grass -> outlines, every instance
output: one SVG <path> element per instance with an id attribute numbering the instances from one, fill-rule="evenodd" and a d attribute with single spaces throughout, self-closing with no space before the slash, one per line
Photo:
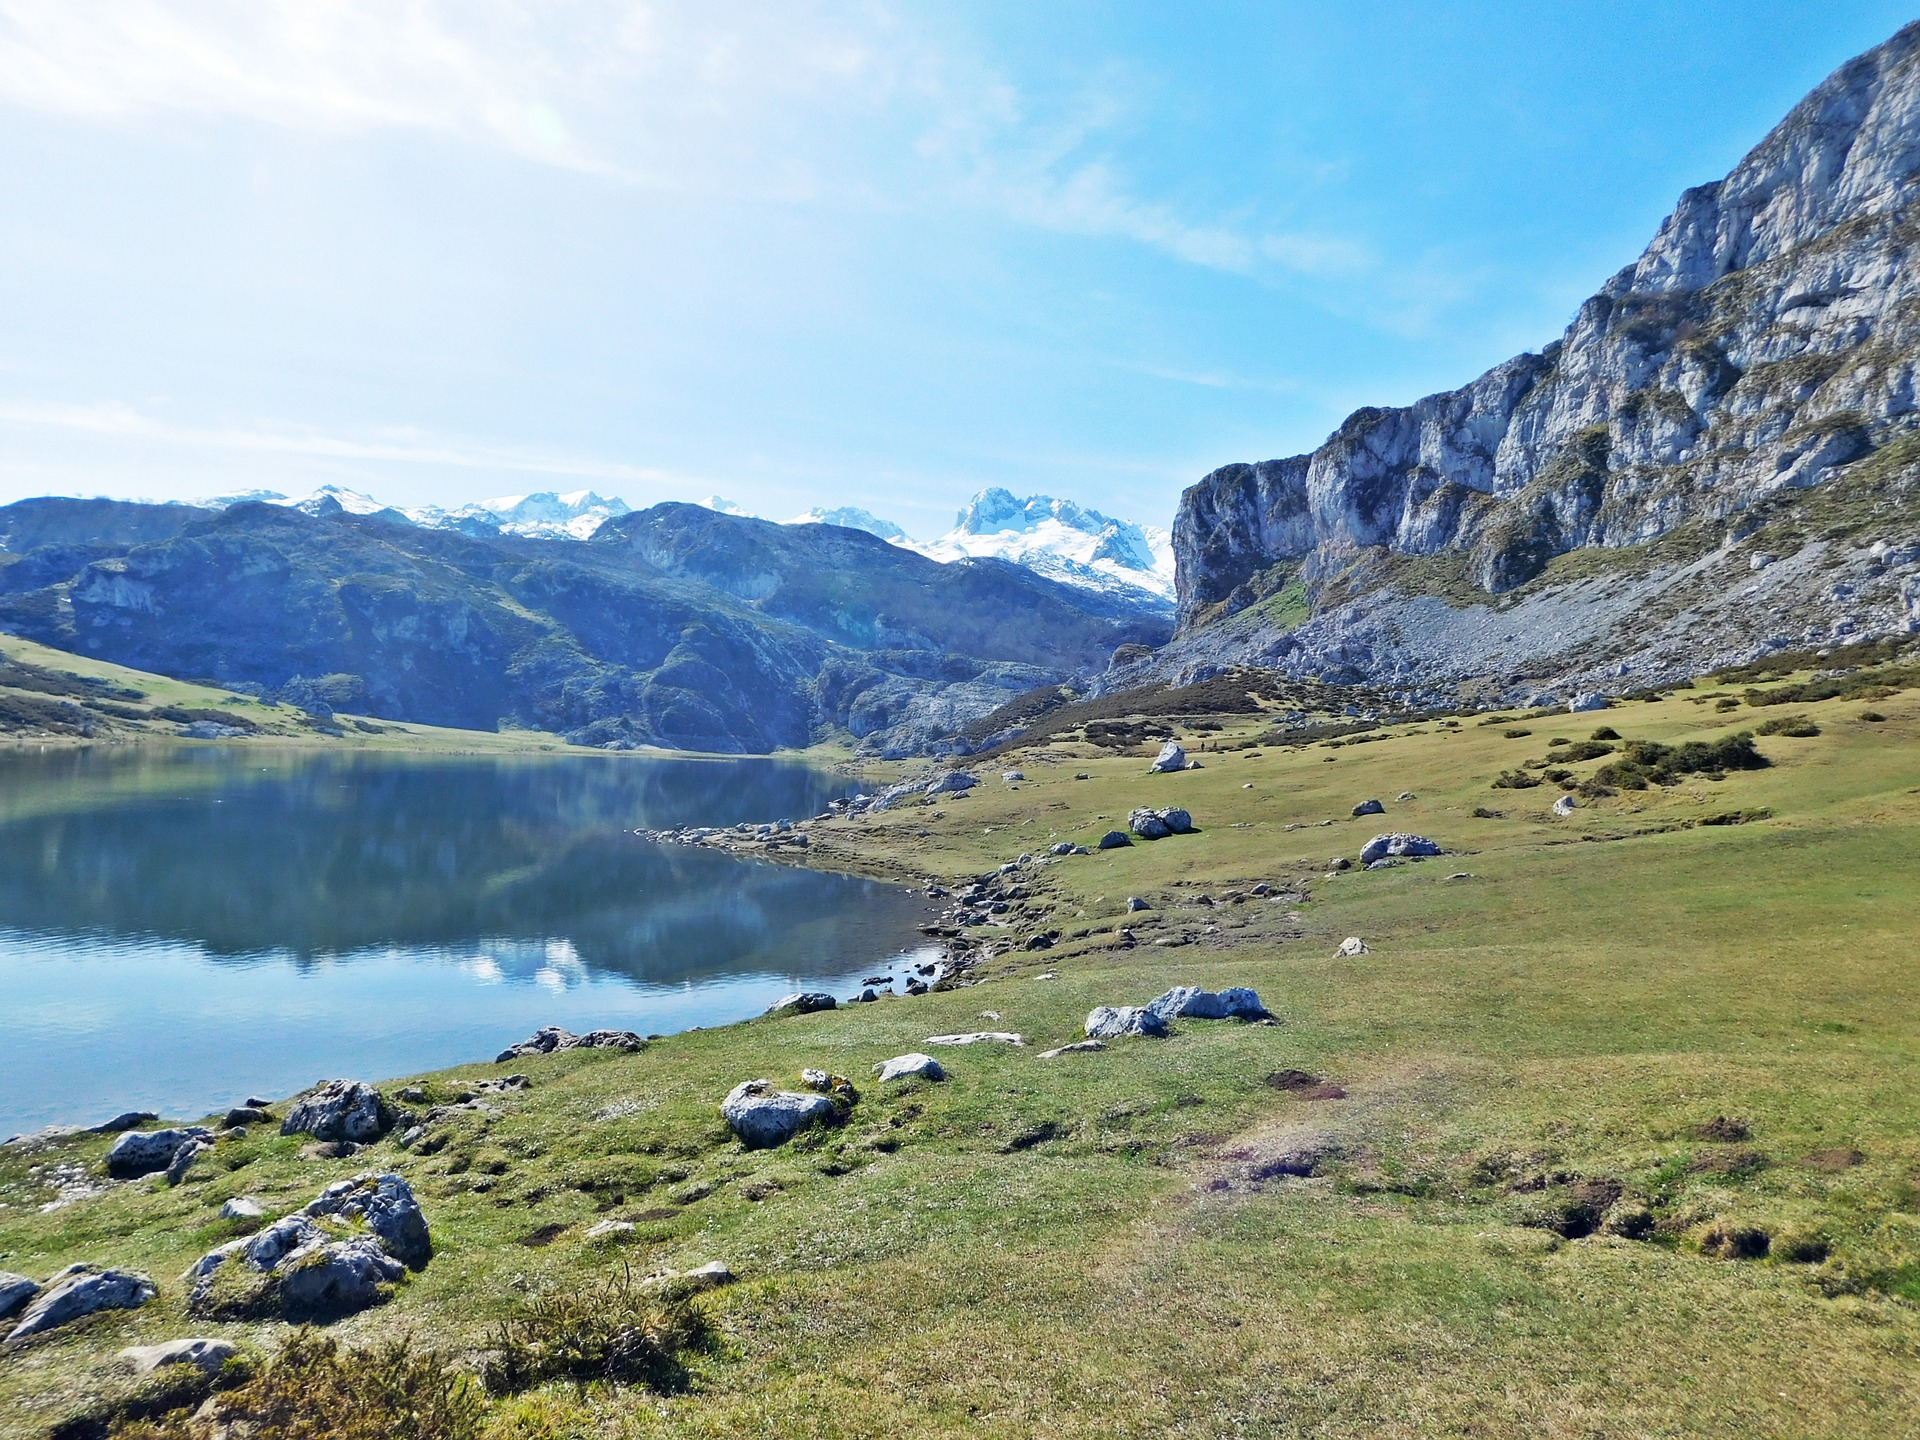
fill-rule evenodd
<path id="1" fill-rule="evenodd" d="M 278 1214 L 371 1164 L 409 1175 L 434 1226 L 435 1258 L 382 1305 L 328 1328 L 342 1346 L 375 1347 L 406 1336 L 478 1374 L 529 1302 L 724 1259 L 739 1283 L 688 1302 L 701 1334 L 670 1386 L 557 1377 L 485 1402 L 488 1436 L 1279 1436 L 1900 1435 L 1920 1423 L 1920 977 L 1910 960 L 1920 813 L 1920 695 L 1896 693 L 1869 723 L 1843 698 L 1795 702 L 1820 734 L 1767 736 L 1767 768 L 1690 774 L 1550 815 L 1555 789 L 1489 792 L 1514 750 L 1496 727 L 1383 726 L 1389 744 L 1229 749 L 1270 725 L 1265 715 L 1223 716 L 1201 770 L 1147 776 L 1148 748 L 1118 755 L 1059 738 L 1016 754 L 1028 781 L 812 829 L 811 862 L 895 876 L 970 877 L 1061 840 L 1091 841 L 1141 803 L 1190 808 L 1200 833 L 1059 862 L 1025 881 L 1036 897 L 969 989 L 669 1037 L 630 1057 L 580 1051 L 518 1061 L 534 1088 L 445 1123 L 441 1148 L 317 1162 L 268 1133 L 224 1144 L 177 1189 L 131 1185 L 46 1213 L 50 1162 L 99 1164 L 106 1140 L 78 1137 L 37 1156 L 0 1153 L 0 1267 L 39 1275 L 80 1259 L 145 1268 L 162 1286 L 155 1303 L 63 1330 L 0 1358 L 0 1429 L 32 1437 L 113 1389 L 117 1348 L 185 1334 L 226 1334 L 272 1352 L 287 1328 L 188 1320 L 179 1272 L 231 1232 L 218 1204 L 246 1192 Z M 845 1124 L 772 1151 L 742 1152 L 720 1125 L 718 1099 L 743 1078 L 794 1078 L 805 1065 L 853 1076 L 863 1093 Z M 1140 1003 L 1174 983 L 1254 985 L 1281 1023 L 1181 1022 L 1174 1036 L 1042 1061 L 1096 1003 Z M 1619 745 L 1721 753 L 1734 724 L 1673 698 L 1613 708 Z M 992 1027 L 1030 1042 L 943 1052 L 949 1081 L 878 1088 L 866 1067 L 940 1033 Z M 1384 871 L 1328 872 L 1378 829 L 1432 835 L 1449 855 Z M 1317 1152 L 1311 1178 L 1261 1177 L 1264 1156 Z M 494 1066 L 419 1077 L 436 1099 Z M 624 1243 L 584 1236 L 606 1217 L 635 1223 Z M 1351 805 L 1376 795 L 1388 814 L 1353 821 Z M 1019 948 L 1040 927 L 1061 932 L 1050 951 Z M 1371 953 L 1334 959 L 1349 934 Z"/>

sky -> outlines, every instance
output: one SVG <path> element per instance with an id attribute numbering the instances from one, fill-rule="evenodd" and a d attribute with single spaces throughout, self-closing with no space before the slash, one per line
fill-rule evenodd
<path id="1" fill-rule="evenodd" d="M 0 0 L 0 502 L 46 493 L 184 500 L 260 487 L 293 494 L 336 483 L 406 506 L 585 487 L 641 505 L 720 494 L 765 515 L 858 504 L 930 537 L 981 487 L 1061 496 L 1141 522 L 1168 524 L 1181 489 L 1217 465 L 1309 451 L 1358 405 L 1408 403 L 1555 338 L 1583 299 L 1643 248 L 1683 187 L 1723 175 L 1813 84 L 1912 17 L 1895 5 L 1860 3 L 1139 3 L 766 0 Z"/>

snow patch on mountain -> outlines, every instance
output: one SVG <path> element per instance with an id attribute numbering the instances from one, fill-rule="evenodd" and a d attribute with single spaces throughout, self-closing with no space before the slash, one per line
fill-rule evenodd
<path id="1" fill-rule="evenodd" d="M 936 541 L 911 545 L 931 558 L 947 562 L 967 557 L 988 557 L 1008 560 L 1065 583 L 1117 593 L 1141 592 L 1156 601 L 1170 605 L 1174 597 L 1174 565 L 1170 532 L 1110 517 L 1071 501 L 1044 496 L 1017 497 L 1001 487 L 982 490 L 958 516 L 954 528 Z"/>
<path id="2" fill-rule="evenodd" d="M 210 498 L 199 503 L 217 509 L 242 503 L 257 502 L 280 505 L 316 516 L 343 513 L 364 516 L 375 515 L 428 528 L 458 530 L 466 533 L 518 535 L 527 537 L 585 540 L 606 520 L 629 513 L 632 507 L 617 497 L 602 497 L 589 489 L 561 494 L 550 492 L 500 497 L 449 509 L 438 506 L 394 507 L 361 492 L 330 484 L 298 497 L 259 488 Z"/>
<path id="3" fill-rule="evenodd" d="M 850 505 L 830 508 L 815 507 L 783 523 L 790 525 L 807 524 L 825 524 L 861 530 L 890 541 L 911 543 L 906 531 L 893 522 L 882 519 L 861 508 Z"/>

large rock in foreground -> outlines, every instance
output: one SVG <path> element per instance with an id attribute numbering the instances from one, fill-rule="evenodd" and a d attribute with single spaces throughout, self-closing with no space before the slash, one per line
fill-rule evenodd
<path id="1" fill-rule="evenodd" d="M 721 1104 L 722 1117 L 747 1149 L 773 1148 L 785 1143 L 802 1129 L 836 1119 L 836 1107 L 827 1094 L 776 1091 L 769 1079 L 755 1079 L 736 1086 Z"/>
<path id="2" fill-rule="evenodd" d="M 45 1290 L 29 1305 L 6 1339 L 11 1342 L 29 1338 L 105 1309 L 129 1309 L 141 1307 L 158 1293 L 153 1281 L 144 1274 L 81 1264 L 70 1267 L 50 1280 Z"/>
<path id="3" fill-rule="evenodd" d="M 1381 859 L 1388 858 L 1437 856 L 1443 853 L 1439 843 L 1425 837 L 1401 833 L 1391 833 L 1373 836 L 1362 849 L 1359 857 L 1362 864 L 1371 864 Z"/>
<path id="4" fill-rule="evenodd" d="M 282 1135 L 311 1134 L 318 1140 L 363 1143 L 377 1140 L 391 1123 L 392 1113 L 378 1089 L 360 1082 L 338 1079 L 325 1082 L 299 1097 L 290 1108 L 281 1128 Z"/>
<path id="5" fill-rule="evenodd" d="M 1101 1006 L 1090 1012 L 1084 1024 L 1085 1033 L 1089 1038 L 1102 1040 L 1133 1036 L 1163 1036 L 1167 1034 L 1166 1021 L 1143 1006 L 1113 1007 Z"/>
<path id="6" fill-rule="evenodd" d="M 1233 987 L 1218 993 L 1205 991 L 1195 986 L 1181 986 L 1170 990 L 1148 1004 L 1146 1010 L 1164 1021 L 1176 1018 L 1257 1020 L 1269 1018 L 1269 1013 L 1261 1003 L 1256 992 L 1249 988 Z"/>

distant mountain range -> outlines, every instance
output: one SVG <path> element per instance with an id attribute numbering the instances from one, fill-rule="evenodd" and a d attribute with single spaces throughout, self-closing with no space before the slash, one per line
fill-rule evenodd
<path id="1" fill-rule="evenodd" d="M 1153 613 L 1172 614 L 1175 576 L 1169 532 L 1113 518 L 1074 503 L 1043 496 L 1019 498 L 998 487 L 978 493 L 957 518 L 953 529 L 930 543 L 914 539 L 900 526 L 854 506 L 817 507 L 779 523 L 790 525 L 821 524 L 860 530 L 945 563 L 969 557 L 1003 559 L 1065 584 L 1101 591 Z M 607 521 L 633 512 L 627 502 L 585 490 L 561 494 L 549 492 L 484 500 L 455 508 L 390 506 L 364 493 L 330 485 L 296 497 L 259 489 L 204 500 L 206 508 L 223 508 L 241 502 L 269 503 L 316 516 L 338 514 L 372 516 L 475 536 L 508 535 L 530 538 L 587 540 Z M 714 495 L 699 503 L 717 513 L 754 518 L 753 511 Z"/>
<path id="2" fill-rule="evenodd" d="M 1117 649 L 1164 643 L 1171 623 L 1126 597 L 1057 582 L 996 557 L 940 562 L 856 528 L 822 523 L 779 524 L 678 503 L 593 519 L 594 496 L 530 496 L 463 509 L 485 513 L 433 523 L 334 489 L 296 502 L 240 500 L 219 508 L 46 498 L 0 507 L 0 629 L 121 664 L 360 715 L 478 728 L 514 724 L 560 732 L 578 743 L 618 748 L 647 744 L 733 753 L 762 752 L 844 734 L 885 755 L 946 748 L 968 723 L 1020 694 L 1103 669 Z M 592 517 L 591 539 L 578 540 L 576 525 Z"/>

